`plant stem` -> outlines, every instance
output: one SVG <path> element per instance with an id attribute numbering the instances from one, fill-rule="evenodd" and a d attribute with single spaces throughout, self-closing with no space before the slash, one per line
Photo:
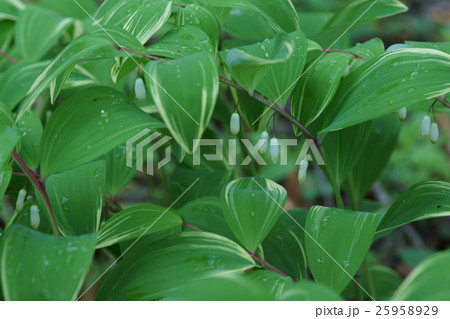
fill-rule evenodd
<path id="1" fill-rule="evenodd" d="M 337 186 L 333 185 L 334 195 L 335 195 L 336 203 L 338 207 L 339 208 L 343 209 L 345 208 L 342 197 L 340 192 L 340 188 Z"/>
<path id="2" fill-rule="evenodd" d="M 38 180 L 36 176 L 23 160 L 20 156 L 16 151 L 12 151 L 12 155 L 15 160 L 30 180 L 32 184 L 36 187 L 37 190 L 41 195 L 43 199 L 50 217 L 50 221 L 55 235 L 60 235 L 59 228 L 58 230 L 56 219 L 49 200 L 48 196 L 46 192 L 43 184 Z"/>
<path id="3" fill-rule="evenodd" d="M 444 105 L 450 108 L 450 102 L 449 102 L 444 98 L 446 97 L 436 97 L 435 99 L 439 101 Z"/>
<path id="4" fill-rule="evenodd" d="M 13 58 L 4 52 L 5 51 L 0 50 L 0 55 L 2 56 L 14 64 L 16 64 L 19 62 Z"/>
<path id="5" fill-rule="evenodd" d="M 356 54 L 350 51 L 335 49 L 322 49 L 323 52 L 337 52 L 346 53 L 351 55 L 355 58 L 360 59 L 366 61 L 367 61 L 367 59 Z"/>
<path id="6" fill-rule="evenodd" d="M 284 277 L 289 277 L 285 273 L 273 266 L 259 257 L 254 254 L 256 253 L 248 252 L 251 257 L 263 265 L 271 270 L 276 272 L 283 276 Z"/>
<path id="7" fill-rule="evenodd" d="M 146 52 L 142 52 L 131 49 L 116 45 L 114 45 L 114 47 L 115 49 L 124 51 L 138 55 L 153 61 L 159 61 L 166 62 L 166 60 L 160 57 L 155 56 L 147 53 Z"/>
<path id="8" fill-rule="evenodd" d="M 219 80 L 223 83 L 229 86 L 239 90 L 245 93 L 251 97 L 261 102 L 278 113 L 282 116 L 288 120 L 300 130 L 306 136 L 310 139 L 313 139 L 317 145 L 317 140 L 315 136 L 302 124 L 289 113 L 279 106 L 269 101 L 263 97 L 256 93 L 250 94 L 245 88 L 234 82 L 224 77 L 219 76 Z"/>

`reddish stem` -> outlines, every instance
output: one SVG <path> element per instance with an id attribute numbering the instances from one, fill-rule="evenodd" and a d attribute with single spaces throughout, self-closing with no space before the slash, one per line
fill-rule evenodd
<path id="1" fill-rule="evenodd" d="M 13 58 L 4 52 L 5 51 L 0 50 L 0 55 L 2 56 L 11 62 L 15 64 L 16 64 L 19 62 Z"/>
<path id="2" fill-rule="evenodd" d="M 51 218 L 54 228 L 55 233 L 58 235 L 60 234 L 57 225 L 56 219 L 53 211 L 47 194 L 44 185 L 38 179 L 31 169 L 27 165 L 16 151 L 12 151 L 12 155 L 15 160 L 36 188 L 43 198 L 46 206 Z"/>
<path id="3" fill-rule="evenodd" d="M 278 269 L 273 266 L 259 257 L 255 255 L 256 254 L 252 252 L 248 252 L 251 257 L 266 267 L 278 273 L 284 277 L 289 277 L 285 273 Z"/>
<path id="4" fill-rule="evenodd" d="M 350 51 L 335 49 L 322 49 L 323 52 L 337 52 L 346 53 L 351 55 L 355 58 L 360 59 L 366 61 L 367 61 L 367 59 L 356 54 Z"/>
<path id="5" fill-rule="evenodd" d="M 194 226 L 184 222 L 183 220 L 182 225 L 188 228 L 192 229 L 196 231 L 200 231 L 201 232 L 202 230 Z"/>
<path id="6" fill-rule="evenodd" d="M 450 108 L 450 102 L 449 102 L 444 98 L 446 97 L 436 97 L 435 99 L 439 101 L 444 105 Z"/>

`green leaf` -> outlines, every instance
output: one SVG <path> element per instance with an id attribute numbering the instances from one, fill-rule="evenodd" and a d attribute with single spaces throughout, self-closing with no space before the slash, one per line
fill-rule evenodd
<path id="1" fill-rule="evenodd" d="M 253 178 L 243 178 L 232 181 L 227 186 L 222 189 L 221 196 L 221 200 L 224 216 L 230 228 L 236 237 L 245 248 L 250 251 L 255 251 L 276 223 L 282 212 L 287 199 L 287 194 L 285 189 L 281 186 L 270 180 L 259 177 Z"/>
<path id="2" fill-rule="evenodd" d="M 58 226 L 62 234 L 66 236 L 71 236 L 98 232 L 101 216 L 103 199 L 103 194 L 105 183 L 105 161 L 96 161 L 73 169 L 49 176 L 45 185 L 51 205 L 54 211 Z"/>
<path id="3" fill-rule="evenodd" d="M 231 49 L 220 53 L 222 59 L 225 63 L 230 71 L 234 79 L 241 85 L 248 90 L 251 95 L 257 86 L 265 77 L 271 69 L 272 65 L 280 64 L 287 61 L 293 54 L 295 46 L 294 42 L 288 34 L 284 33 L 278 33 L 276 37 L 270 40 L 266 39 L 263 42 L 244 47 Z"/>
<path id="4" fill-rule="evenodd" d="M 373 184 L 380 176 L 383 170 L 386 166 L 396 144 L 401 125 L 401 122 L 396 115 L 391 114 L 380 118 L 376 119 L 371 122 L 368 134 L 368 138 L 365 145 L 362 149 L 361 154 L 344 184 L 344 188 L 351 197 L 353 202 L 357 202 L 361 200 L 370 189 Z"/>
<path id="5" fill-rule="evenodd" d="M 331 124 L 320 132 L 322 133 L 339 130 L 359 123 L 386 115 L 399 109 L 406 105 L 414 104 L 419 101 L 433 98 L 450 92 L 448 81 L 450 77 L 450 55 L 437 50 L 425 49 L 400 49 L 385 53 L 377 59 L 373 59 L 349 74 L 342 82 L 340 88 L 333 101 L 334 112 L 330 112 Z"/>
<path id="6" fill-rule="evenodd" d="M 256 281 L 240 276 L 221 275 L 208 278 L 204 278 L 190 282 L 171 293 L 163 300 L 176 301 L 274 301 L 274 295 L 268 291 L 268 289 Z"/>
<path id="7" fill-rule="evenodd" d="M 264 257 L 264 260 L 291 277 L 296 281 L 303 280 L 306 276 L 306 269 L 307 269 L 305 252 L 301 241 L 298 235 L 289 227 L 296 227 L 299 233 L 304 231 L 290 218 L 284 218 L 288 214 L 283 213 L 273 228 L 269 233 L 262 243 L 262 249 Z"/>
<path id="8" fill-rule="evenodd" d="M 337 90 L 344 72 L 352 58 L 349 54 L 344 54 L 336 52 L 332 52 L 324 55 L 320 58 L 309 63 L 306 67 L 306 72 L 299 80 L 292 93 L 291 106 L 292 115 L 301 123 L 306 126 L 313 122 L 325 109 L 331 101 Z M 299 135 L 302 133 L 294 126 L 295 135 Z"/>
<path id="9" fill-rule="evenodd" d="M 135 168 L 131 168 L 126 166 L 126 162 L 128 154 L 127 153 L 126 145 L 122 144 L 114 148 L 104 156 L 106 163 L 106 191 L 109 195 L 116 196 L 125 186 L 136 174 L 137 172 Z"/>
<path id="10" fill-rule="evenodd" d="M 30 63 L 28 62 L 19 62 L 18 64 L 14 65 L 7 70 L 4 75 L 9 81 L 2 81 L 2 85 L 0 88 L 0 101 L 7 105 L 9 110 L 13 109 L 27 93 L 29 89 L 38 76 L 43 72 L 48 63 L 47 60 L 43 62 Z"/>
<path id="11" fill-rule="evenodd" d="M 7 106 L 0 101 L 0 126 L 13 126 L 14 124 L 14 117 L 12 112 L 10 111 L 9 110 Z"/>
<path id="12" fill-rule="evenodd" d="M 438 181 L 425 181 L 414 185 L 400 195 L 387 211 L 379 225 L 377 232 L 393 229 L 405 224 L 419 220 L 446 216 L 450 216 L 450 183 Z"/>
<path id="13" fill-rule="evenodd" d="M 288 36 L 292 41 L 294 47 L 292 54 L 285 62 L 272 65 L 262 81 L 257 84 L 257 91 L 274 103 L 284 106 L 287 100 L 295 88 L 295 85 L 301 76 L 304 68 L 307 56 L 307 42 L 303 32 L 299 30 L 288 34 Z"/>
<path id="14" fill-rule="evenodd" d="M 327 165 L 321 167 L 327 174 L 335 189 L 338 189 L 342 184 L 358 161 L 367 142 L 371 122 L 364 123 L 329 133 L 324 138 L 322 146 L 323 157 Z"/>
<path id="15" fill-rule="evenodd" d="M 450 42 L 429 42 L 409 41 L 405 41 L 405 45 L 406 44 L 414 48 L 425 48 L 443 51 L 444 52 L 448 54 L 450 54 Z"/>
<path id="16" fill-rule="evenodd" d="M 72 19 L 58 17 L 42 10 L 39 10 L 33 7 L 26 7 L 19 15 L 15 30 L 15 42 L 19 51 L 23 57 L 24 61 L 36 61 L 43 57 L 55 44 L 72 23 Z"/>
<path id="17" fill-rule="evenodd" d="M 81 20 L 90 18 L 86 14 L 94 15 L 97 5 L 95 0 L 76 0 L 76 2 L 73 0 L 39 0 L 39 6 L 47 9 L 57 13 L 61 16 L 75 18 Z"/>
<path id="18" fill-rule="evenodd" d="M 218 72 L 214 55 L 207 52 L 201 52 L 176 60 L 170 61 L 169 63 L 159 61 L 151 62 L 146 65 L 146 83 L 151 92 L 157 106 L 160 114 L 172 135 L 185 152 L 191 153 L 197 148 L 200 138 L 207 127 L 211 118 L 214 108 L 218 93 Z M 179 87 L 185 88 L 180 92 Z"/>
<path id="19" fill-rule="evenodd" d="M 203 231 L 214 233 L 228 238 L 235 241 L 236 239 L 225 220 L 219 198 L 211 196 L 212 197 L 204 197 L 191 201 L 182 207 L 176 213 L 181 216 L 184 222 L 195 227 Z"/>
<path id="20" fill-rule="evenodd" d="M 210 11 L 203 7 L 195 4 L 190 4 L 185 7 L 180 9 L 179 15 L 181 17 L 178 22 L 179 25 L 190 25 L 198 27 L 206 33 L 210 39 L 215 50 L 216 50 L 219 42 L 220 30 L 218 22 L 214 15 Z"/>
<path id="21" fill-rule="evenodd" d="M 147 48 L 147 52 L 153 55 L 176 59 L 182 58 L 190 55 L 204 51 L 214 53 L 213 45 L 210 39 L 206 33 L 197 27 L 189 25 L 184 25 L 186 26 L 174 28 L 169 31 L 156 42 Z"/>
<path id="22" fill-rule="evenodd" d="M 313 206 L 309 212 L 307 217 L 305 242 L 306 246 L 306 253 L 311 271 L 314 277 L 315 281 L 326 285 L 339 293 L 345 288 L 357 271 L 370 247 L 376 229 L 381 218 L 381 214 L 373 213 L 359 212 L 348 210 L 317 206 Z"/>
<path id="23" fill-rule="evenodd" d="M 50 118 L 44 130 L 41 145 L 42 158 L 41 163 L 41 174 L 45 177 L 51 174 L 76 167 L 93 160 L 111 150 L 144 129 L 155 129 L 163 127 L 161 123 L 140 110 L 135 106 L 119 92 L 109 87 L 92 87 L 76 93 L 59 106 Z"/>
<path id="24" fill-rule="evenodd" d="M 12 152 L 16 145 L 19 141 L 21 136 L 20 131 L 16 128 L 5 126 L 0 126 L 0 141 L 3 141 L 0 145 L 0 168 L 3 167 L 10 157 L 11 152 Z"/>
<path id="25" fill-rule="evenodd" d="M 142 236 L 173 228 L 182 224 L 181 218 L 172 211 L 163 207 L 151 204 L 142 204 L 140 205 L 133 206 L 115 214 L 103 224 L 98 233 L 98 239 L 97 248 L 107 247 L 117 243 L 132 239 L 138 238 Z"/>
<path id="26" fill-rule="evenodd" d="M 172 7 L 172 1 L 162 0 L 129 0 L 125 1 L 115 0 L 109 0 L 104 2 L 99 8 L 94 18 L 103 25 L 108 25 L 119 26 L 131 33 L 134 36 L 143 44 L 144 44 L 160 29 L 170 16 Z"/>
<path id="27" fill-rule="evenodd" d="M 395 0 L 379 0 L 375 1 L 369 0 L 356 0 L 345 2 L 344 6 L 329 19 L 322 31 L 318 33 L 314 36 L 313 40 L 318 41 L 322 46 L 327 47 L 333 44 L 333 42 L 350 29 L 369 22 L 401 13 L 407 11 L 407 7 L 402 2 Z"/>
<path id="28" fill-rule="evenodd" d="M 308 281 L 304 281 L 297 284 L 293 287 L 289 289 L 284 292 L 280 299 L 287 301 L 343 301 L 343 298 L 327 287 L 321 284 L 313 282 Z"/>
<path id="29" fill-rule="evenodd" d="M 280 298 L 284 291 L 294 286 L 292 279 L 288 277 L 285 277 L 273 271 L 265 270 L 255 270 L 257 271 L 252 271 L 244 274 L 243 277 L 247 278 L 257 283 L 260 283 L 265 289 L 263 290 L 268 290 L 272 296 L 276 299 Z"/>
<path id="30" fill-rule="evenodd" d="M 254 266 L 254 261 L 239 245 L 221 236 L 210 233 L 187 232 L 169 237 L 137 251 L 130 250 L 127 254 L 127 258 L 120 262 L 116 266 L 107 276 L 103 282 L 96 296 L 97 300 L 148 300 L 159 299 L 166 296 L 186 282 L 219 274 L 237 274 Z"/>
<path id="31" fill-rule="evenodd" d="M 40 143 L 43 131 L 43 127 L 41 122 L 38 116 L 35 112 L 29 111 L 23 114 L 25 115 L 17 122 L 17 126 L 22 133 L 21 144 L 21 148 L 19 154 L 31 170 L 36 170 L 39 164 L 40 160 Z"/>
<path id="32" fill-rule="evenodd" d="M 1 166 L 0 169 L 0 200 L 2 199 L 7 189 L 12 176 L 12 167 L 10 166 L 9 166 L 2 168 Z"/>
<path id="33" fill-rule="evenodd" d="M 448 271 L 448 266 L 450 263 L 450 251 L 447 250 L 443 252 L 437 253 L 427 259 L 414 269 L 413 271 L 400 286 L 392 298 L 392 300 L 405 301 L 445 301 L 450 299 L 450 291 L 448 288 L 450 284 L 450 274 Z"/>
<path id="34" fill-rule="evenodd" d="M 201 0 L 201 4 L 207 6 L 245 9 L 257 13 L 266 19 L 274 30 L 278 32 L 291 32 L 300 29 L 300 25 L 296 11 L 290 0 L 249 0 L 245 1 L 231 0 Z"/>
<path id="35" fill-rule="evenodd" d="M 75 300 L 90 266 L 94 252 L 96 239 L 95 235 L 86 235 L 78 237 L 56 237 L 41 233 L 21 225 L 12 225 L 5 233 L 1 241 L 1 282 L 5 300 Z"/>

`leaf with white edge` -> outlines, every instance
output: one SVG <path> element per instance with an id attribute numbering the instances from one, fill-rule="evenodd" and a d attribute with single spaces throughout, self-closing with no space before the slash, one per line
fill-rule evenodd
<path id="1" fill-rule="evenodd" d="M 265 270 L 256 270 L 244 274 L 243 277 L 244 277 L 261 284 L 264 288 L 270 292 L 270 293 L 275 299 L 279 299 L 285 290 L 292 288 L 294 285 L 292 279 L 289 277 L 285 277 L 273 271 Z"/>
<path id="2" fill-rule="evenodd" d="M 307 217 L 305 242 L 306 246 L 306 253 L 309 265 L 315 281 L 323 284 L 331 288 L 338 293 L 344 290 L 359 268 L 371 245 L 376 229 L 381 218 L 381 214 L 375 213 L 370 213 L 318 206 L 314 206 L 310 210 Z"/>
<path id="3" fill-rule="evenodd" d="M 12 176 L 12 167 L 10 166 L 9 166 L 2 168 L 1 166 L 0 169 L 0 200 L 2 199 L 7 189 Z"/>
<path id="4" fill-rule="evenodd" d="M 178 209 L 177 214 L 181 216 L 184 222 L 201 230 L 202 231 L 211 232 L 228 238 L 235 241 L 236 239 L 225 220 L 220 202 L 220 198 L 211 196 L 212 197 L 205 197 L 190 201 L 189 203 Z"/>
<path id="5" fill-rule="evenodd" d="M 143 130 L 148 129 L 152 130 L 164 127 L 163 123 L 159 122 L 140 110 L 119 92 L 109 87 L 91 87 L 78 92 L 62 103 L 51 116 L 44 130 L 41 143 L 41 173 L 45 178 L 49 175 L 76 167 L 91 161 L 108 152 Z"/>
<path id="6" fill-rule="evenodd" d="M 33 170 L 37 169 L 40 161 L 40 142 L 42 135 L 43 131 L 43 127 L 41 122 L 38 116 L 35 112 L 31 111 L 27 111 L 21 119 L 17 122 L 17 126 L 22 133 L 21 146 L 19 154 L 32 171 Z"/>
<path id="7" fill-rule="evenodd" d="M 414 185 L 400 195 L 387 211 L 379 225 L 377 232 L 381 232 L 399 227 L 405 224 L 420 220 L 446 216 L 450 216 L 450 183 L 439 181 L 425 181 Z"/>
<path id="8" fill-rule="evenodd" d="M 28 7 L 19 14 L 15 29 L 15 42 L 22 56 L 24 61 L 36 61 L 43 57 L 55 44 L 72 23 L 73 20 L 69 18 L 62 18 L 49 13 L 46 11 L 40 10 L 35 7 Z"/>
<path id="9" fill-rule="evenodd" d="M 172 7 L 172 1 L 162 0 L 129 0 L 125 1 L 117 0 L 109 0 L 102 3 L 94 17 L 101 25 L 108 25 L 119 26 L 131 33 L 135 37 L 144 45 L 164 24 L 170 16 Z"/>
<path id="10" fill-rule="evenodd" d="M 183 285 L 173 292 L 168 295 L 164 300 L 173 301 L 271 301 L 275 300 L 275 296 L 266 287 L 256 280 L 249 279 L 245 276 L 220 275 L 211 277 L 199 279 Z M 257 271 L 249 273 L 251 274 Z"/>
<path id="11" fill-rule="evenodd" d="M 3 167 L 10 157 L 11 153 L 20 139 L 21 134 L 19 129 L 6 126 L 0 126 L 0 142 L 1 140 L 0 149 L 0 168 Z"/>
<path id="12" fill-rule="evenodd" d="M 308 281 L 304 281 L 295 285 L 291 288 L 285 291 L 280 298 L 280 300 L 287 301 L 343 301 L 343 298 L 327 287 L 321 284 L 314 282 Z"/>
<path id="13" fill-rule="evenodd" d="M 52 207 L 55 215 L 59 230 L 66 236 L 72 236 L 93 233 L 97 232 L 100 224 L 103 200 L 103 195 L 105 183 L 105 161 L 95 161 L 79 167 L 49 176 L 46 182 L 45 187 Z"/>
<path id="14" fill-rule="evenodd" d="M 408 7 L 401 2 L 396 0 L 379 0 L 375 1 L 371 0 L 355 0 L 345 2 L 342 8 L 337 11 L 328 21 L 321 32 L 317 33 L 312 40 L 318 41 L 322 46 L 327 47 L 331 45 L 340 37 L 350 29 L 369 22 L 401 13 L 407 11 Z"/>
<path id="15" fill-rule="evenodd" d="M 335 94 L 341 81 L 342 75 L 352 59 L 351 55 L 334 52 L 323 55 L 321 58 L 312 61 L 306 67 L 307 72 L 301 77 L 292 93 L 291 106 L 292 115 L 301 123 L 306 126 L 313 122 L 325 109 L 331 101 Z M 294 130 L 298 136 L 301 134 L 300 130 L 294 126 Z"/>
<path id="16" fill-rule="evenodd" d="M 271 101 L 283 107 L 294 89 L 297 82 L 302 75 L 307 57 L 307 44 L 306 39 L 302 31 L 299 30 L 288 34 L 288 37 L 292 40 L 293 46 L 293 50 L 291 55 L 285 62 L 272 65 L 270 69 L 261 82 L 258 83 L 256 89 L 260 94 L 266 97 Z"/>
<path id="17" fill-rule="evenodd" d="M 2 266 L 1 271 L 1 282 L 5 299 L 26 301 L 33 300 L 64 300 L 68 301 L 75 300 L 91 264 L 95 248 L 96 238 L 95 234 L 73 237 L 56 237 L 35 231 L 22 225 L 14 224 L 7 229 L 0 242 L 1 249 L 0 262 Z"/>
<path id="18" fill-rule="evenodd" d="M 294 42 L 287 33 L 279 33 L 272 39 L 267 39 L 260 43 L 238 48 L 234 48 L 220 53 L 222 59 L 236 81 L 251 93 L 255 90 L 257 86 L 265 77 L 271 69 L 272 65 L 280 64 L 289 60 L 294 52 Z"/>
<path id="19" fill-rule="evenodd" d="M 119 193 L 131 179 L 135 176 L 137 172 L 135 168 L 126 166 L 126 162 L 128 154 L 127 153 L 126 145 L 122 144 L 114 148 L 104 156 L 106 163 L 106 192 L 113 197 Z M 135 153 L 135 149 L 133 149 L 133 153 Z"/>
<path id="20" fill-rule="evenodd" d="M 361 155 L 352 169 L 343 185 L 348 194 L 352 199 L 353 202 L 359 202 L 366 194 L 370 189 L 373 184 L 380 176 L 388 162 L 396 144 L 401 125 L 401 121 L 399 121 L 397 114 L 389 114 L 389 115 L 373 120 L 370 125 L 367 141 L 361 152 Z"/>
<path id="21" fill-rule="evenodd" d="M 151 204 L 142 204 L 127 208 L 115 214 L 102 225 L 98 234 L 97 248 L 107 247 L 117 243 L 147 235 L 157 232 L 173 228 L 180 225 L 182 221 L 180 217 L 173 212 L 173 211 L 163 207 Z"/>
<path id="22" fill-rule="evenodd" d="M 204 51 L 214 54 L 214 48 L 212 43 L 207 34 L 196 26 L 186 25 L 185 26 L 173 28 L 165 34 L 156 42 L 147 48 L 147 52 L 156 56 L 160 56 L 173 59 L 178 59 L 193 54 Z"/>
<path id="23" fill-rule="evenodd" d="M 348 176 L 352 169 L 356 164 L 363 151 L 368 139 L 371 122 L 367 122 L 361 124 L 346 128 L 345 129 L 328 133 L 324 138 L 322 144 L 322 152 L 326 165 L 320 168 L 327 174 L 335 189 L 339 188 Z"/>
<path id="24" fill-rule="evenodd" d="M 180 10 L 179 15 L 180 17 L 177 22 L 179 26 L 186 25 L 190 25 L 198 27 L 206 33 L 210 39 L 215 51 L 219 42 L 220 30 L 218 22 L 215 16 L 207 9 L 201 6 L 194 4 L 190 4 Z"/>
<path id="25" fill-rule="evenodd" d="M 229 183 L 222 189 L 221 196 L 221 200 L 224 216 L 231 230 L 245 248 L 250 251 L 255 251 L 276 223 L 282 212 L 287 199 L 287 194 L 285 189 L 273 181 L 259 177 L 252 178 L 248 177 L 235 180 Z"/>
<path id="26" fill-rule="evenodd" d="M 8 109 L 12 110 L 27 93 L 35 80 L 41 74 L 48 64 L 47 60 L 42 62 L 31 63 L 25 62 L 19 62 L 18 64 L 14 65 L 7 70 L 4 75 L 8 81 L 2 81 L 2 84 L 0 88 L 0 101 L 7 105 Z"/>
<path id="27" fill-rule="evenodd" d="M 168 62 L 156 61 L 146 64 L 146 85 L 150 90 L 160 115 L 174 138 L 185 152 L 191 153 L 198 147 L 201 136 L 208 126 L 212 115 L 218 94 L 218 71 L 214 55 L 207 52 L 201 52 Z M 179 87 L 185 88 L 180 92 Z"/>
<path id="28" fill-rule="evenodd" d="M 346 78 L 342 80 L 340 88 L 332 102 L 333 110 L 330 114 L 331 124 L 320 132 L 322 133 L 338 130 L 382 116 L 398 110 L 407 105 L 446 94 L 450 92 L 450 55 L 440 51 L 429 49 L 400 49 L 385 53 L 378 58 L 370 61 L 349 74 Z"/>
<path id="29" fill-rule="evenodd" d="M 392 298 L 392 300 L 401 301 L 448 301 L 450 298 L 450 292 L 449 288 L 450 284 L 450 273 L 448 270 L 450 262 L 450 249 L 436 254 L 428 258 L 414 269 L 400 286 Z"/>
<path id="30" fill-rule="evenodd" d="M 153 243 L 144 249 L 128 251 L 126 258 L 118 263 L 106 276 L 96 296 L 96 300 L 154 300 L 170 295 L 170 293 L 189 281 L 221 274 L 238 274 L 255 266 L 254 261 L 244 249 L 237 244 L 224 237 L 210 233 L 202 232 L 184 232 Z"/>
<path id="31" fill-rule="evenodd" d="M 414 48 L 425 48 L 443 51 L 444 52 L 448 54 L 450 54 L 450 42 L 429 42 L 409 41 L 405 41 L 405 44 L 410 46 Z"/>
<path id="32" fill-rule="evenodd" d="M 289 0 L 249 0 L 245 1 L 233 0 L 201 0 L 200 3 L 205 6 L 233 8 L 245 9 L 257 13 L 267 20 L 273 29 L 278 32 L 290 32 L 301 29 L 297 13 L 291 1 Z"/>

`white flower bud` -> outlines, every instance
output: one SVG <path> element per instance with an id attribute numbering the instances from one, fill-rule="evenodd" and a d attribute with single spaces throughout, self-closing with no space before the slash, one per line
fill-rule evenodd
<path id="1" fill-rule="evenodd" d="M 32 227 L 32 228 L 36 229 L 38 228 L 40 224 L 40 220 L 39 209 L 36 205 L 32 205 L 30 209 L 30 223 Z"/>
<path id="2" fill-rule="evenodd" d="M 279 150 L 280 150 L 278 138 L 274 137 L 270 140 L 270 157 L 271 159 L 275 164 L 278 160 L 279 156 Z"/>
<path id="3" fill-rule="evenodd" d="M 260 139 L 261 146 L 260 147 L 258 150 L 259 154 L 264 155 L 266 153 L 268 144 L 268 140 L 269 136 L 267 132 L 265 131 L 263 132 L 262 133 Z"/>
<path id="4" fill-rule="evenodd" d="M 429 116 L 427 114 L 423 119 L 420 130 L 420 136 L 424 138 L 429 136 L 430 128 L 431 124 L 431 120 Z"/>
<path id="5" fill-rule="evenodd" d="M 298 181 L 299 185 L 303 184 L 303 183 L 306 179 L 306 175 L 308 167 L 309 164 L 307 160 L 302 160 L 300 163 L 298 173 Z"/>
<path id="6" fill-rule="evenodd" d="M 237 135 L 239 133 L 240 129 L 240 117 L 238 113 L 236 112 L 232 114 L 230 121 L 230 130 L 233 135 Z"/>
<path id="7" fill-rule="evenodd" d="M 135 96 L 137 100 L 142 100 L 146 98 L 146 91 L 144 82 L 142 78 L 137 78 L 135 81 Z"/>
<path id="8" fill-rule="evenodd" d="M 439 137 L 439 131 L 437 123 L 433 123 L 431 126 L 430 131 L 430 140 L 433 144 L 437 142 Z"/>
<path id="9" fill-rule="evenodd" d="M 349 75 L 350 71 L 350 65 L 347 65 L 347 66 L 342 75 L 342 78 L 344 78 Z"/>
<path id="10" fill-rule="evenodd" d="M 399 110 L 397 112 L 399 119 L 402 120 L 402 121 L 406 119 L 407 111 L 406 107 L 404 107 Z"/>
<path id="11" fill-rule="evenodd" d="M 26 190 L 25 189 L 21 189 L 19 192 L 16 202 L 16 211 L 20 213 L 24 205 L 25 198 L 27 194 Z"/>

